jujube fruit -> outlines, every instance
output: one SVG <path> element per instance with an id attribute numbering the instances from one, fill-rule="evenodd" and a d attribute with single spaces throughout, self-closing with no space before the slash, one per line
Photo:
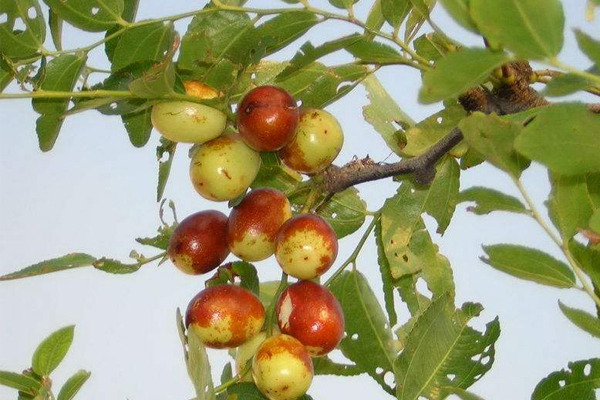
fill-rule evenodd
<path id="1" fill-rule="evenodd" d="M 304 346 L 296 339 L 290 336 L 282 334 L 269 337 L 260 345 L 254 357 L 252 368 L 253 379 L 259 390 L 270 400 L 293 400 L 305 394 L 311 385 L 314 371 L 312 361 Z"/>
<path id="2" fill-rule="evenodd" d="M 338 155 L 343 145 L 344 138 L 341 126 L 334 116 L 323 110 L 309 109 L 302 112 L 294 139 L 278 152 L 282 161 L 289 167 L 297 171 L 308 174 L 313 174 L 321 171 L 330 165 Z"/>
<path id="3" fill-rule="evenodd" d="M 277 151 L 287 144 L 294 137 L 299 117 L 299 111 L 295 100 L 285 90 L 272 86 L 260 86 L 247 93 L 238 106 L 237 111 L 237 121 L 238 129 L 242 138 L 249 146 L 258 151 Z"/>
<path id="4" fill-rule="evenodd" d="M 293 336 L 301 342 L 312 356 L 322 356 L 330 352 L 338 345 L 344 334 L 344 316 L 340 304 L 332 293 L 324 287 L 311 281 L 303 280 L 289 286 L 281 295 L 276 306 L 278 324 L 282 333 Z"/>
<path id="5" fill-rule="evenodd" d="M 233 199 L 244 193 L 252 183 L 259 171 L 261 160 L 259 153 L 251 149 L 240 139 L 238 134 L 227 134 L 203 144 L 197 149 L 190 162 L 190 176 L 194 187 L 199 194 L 207 199 L 215 201 L 224 201 Z"/>
<path id="6" fill-rule="evenodd" d="M 227 218 L 223 213 L 215 210 L 207 210 L 190 215 L 179 223 L 173 232 L 168 247 L 168 256 L 176 267 L 185 273 L 195 275 L 205 273 L 218 267 L 226 258 L 229 254 L 229 249 L 226 242 Z"/>
<path id="7" fill-rule="evenodd" d="M 290 203 L 284 194 L 275 189 L 267 188 L 260 188 L 252 191 L 236 206 L 230 212 L 227 228 L 227 240 L 231 252 L 243 260 L 251 262 L 266 259 L 275 252 L 275 240 L 277 233 L 284 222 L 291 218 L 292 214 Z"/>
<path id="8" fill-rule="evenodd" d="M 325 273 L 332 265 L 337 257 L 338 245 L 335 233 L 329 224 L 319 216 L 311 214 L 300 214 L 288 220 L 280 229 L 276 238 L 276 259 L 284 272 L 299 279 L 313 279 Z"/>
<path id="9" fill-rule="evenodd" d="M 221 284 L 204 289 L 191 300 L 186 311 L 186 326 L 194 331 L 197 336 L 207 347 L 216 348 L 230 348 L 240 346 L 261 331 L 265 318 L 265 311 L 261 302 L 252 292 L 238 286 L 230 284 Z"/>

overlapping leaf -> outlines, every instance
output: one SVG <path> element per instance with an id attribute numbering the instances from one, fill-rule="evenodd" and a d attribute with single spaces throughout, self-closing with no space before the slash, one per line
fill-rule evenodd
<path id="1" fill-rule="evenodd" d="M 568 368 L 552 373 L 542 380 L 536 387 L 531 398 L 533 400 L 569 400 L 573 399 L 588 400 L 596 400 L 596 389 L 600 388 L 600 359 L 590 359 L 569 363 Z"/>
<path id="2" fill-rule="evenodd" d="M 0 52 L 6 56 L 12 58 L 24 58 L 32 55 L 40 50 L 45 40 L 46 32 L 46 24 L 41 9 L 37 0 L 0 0 L 0 15 L 6 15 L 6 22 L 0 24 Z M 17 22 L 22 22 L 25 26 L 24 30 L 16 26 Z M 30 18 L 29 11 L 32 7 L 35 12 Z"/>
<path id="3" fill-rule="evenodd" d="M 81 29 L 88 31 L 105 31 L 113 27 L 117 22 L 121 21 L 121 14 L 124 8 L 124 0 L 44 0 L 47 5 L 62 19 Z"/>

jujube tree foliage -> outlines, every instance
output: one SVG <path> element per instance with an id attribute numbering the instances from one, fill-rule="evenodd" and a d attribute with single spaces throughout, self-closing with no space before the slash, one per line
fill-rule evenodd
<path id="1" fill-rule="evenodd" d="M 480 398 L 467 390 L 492 368 L 500 327 L 499 319 L 490 320 L 481 332 L 468 325 L 484 308 L 476 303 L 456 304 L 451 262 L 440 253 L 423 221 L 424 212 L 434 218 L 441 235 L 451 223 L 457 203 L 470 202 L 473 213 L 510 212 L 534 219 L 562 252 L 561 260 L 520 244 L 486 244 L 484 262 L 512 276 L 561 289 L 581 289 L 597 307 L 596 315 L 559 303 L 567 320 L 595 337 L 600 334 L 600 105 L 547 99 L 582 92 L 600 96 L 600 41 L 580 30 L 575 32 L 579 48 L 595 65 L 583 71 L 558 59 L 564 40 L 564 12 L 560 0 L 439 0 L 375 0 L 365 20 L 357 18 L 352 9 L 357 0 L 329 0 L 328 9 L 317 8 L 317 2 L 286 0 L 279 9 L 247 8 L 244 0 L 215 0 L 192 12 L 137 21 L 138 0 L 15 0 L 0 0 L 0 89 L 15 88 L 0 99 L 30 99 L 38 117 L 35 129 L 43 152 L 61 144 L 59 136 L 64 119 L 76 113 L 95 111 L 120 117 L 133 146 L 143 147 L 153 132 L 160 135 L 157 200 L 161 202 L 176 149 L 190 154 L 190 183 L 203 198 L 229 204 L 230 214 L 204 209 L 172 225 L 163 220 L 156 235 L 135 240 L 156 252 L 149 257 L 132 250 L 130 263 L 78 252 L 54 258 L 0 277 L 3 282 L 87 266 L 106 273 L 129 274 L 152 262 L 174 264 L 181 272 L 205 277 L 206 288 L 190 301 L 185 317 L 177 313 L 185 361 L 198 399 L 306 399 L 314 375 L 369 375 L 386 393 L 400 400 L 443 399 L 452 394 L 467 400 Z M 360 85 L 365 86 L 370 102 L 362 111 L 365 119 L 400 161 L 392 163 L 366 158 L 336 159 L 345 140 L 341 125 L 325 108 Z M 21 373 L 0 371 L 0 383 L 17 390 L 20 399 L 54 399 L 51 375 L 67 352 L 74 335 L 72 325 L 54 332 L 36 348 L 30 369 Z M 543 379 L 534 390 L 531 399 L 593 399 L 600 384 L 600 358 L 576 361 Z M 425 104 L 444 102 L 442 110 L 417 123 L 402 111 L 377 79 L 376 71 L 391 65 L 419 70 L 423 79 L 418 101 Z M 460 191 L 460 172 L 488 162 L 508 175 L 522 196 L 518 199 L 491 187 L 473 187 Z M 306 41 L 288 62 L 273 61 L 269 56 L 297 41 L 312 28 L 332 19 L 354 27 L 356 32 L 315 45 Z M 546 204 L 550 224 L 519 178 L 533 161 L 547 168 L 552 189 Z M 382 306 L 355 261 L 370 236 L 374 235 L 385 300 Z M 481 46 L 467 47 L 440 29 L 430 17 L 434 6 L 442 6 L 465 29 L 481 37 Z M 398 189 L 377 211 L 369 211 L 355 186 L 374 179 Z M 220 384 L 214 384 L 205 347 L 231 348 L 236 363 L 225 366 Z M 69 50 L 61 45 L 64 24 L 101 35 L 96 42 Z M 274 256 L 283 270 L 280 282 L 262 282 L 253 263 Z M 80 370 L 58 391 L 57 400 L 72 399 L 91 374 Z M 337 260 L 338 245 L 364 225 L 362 236 L 348 260 Z M 351 54 L 353 62 L 326 66 L 321 59 L 335 52 Z M 90 64 L 87 54 L 104 51 L 108 67 Z M 399 297 L 411 315 L 398 318 L 393 301 Z M 337 363 L 326 355 L 338 347 L 349 363 Z M 189 20 L 186 32 L 175 32 L 174 21 Z M 588 9 L 590 19 L 599 0 L 589 0 Z M 428 294 L 417 289 L 419 279 L 426 281 Z M 231 252 L 238 260 L 222 265 Z M 540 92 L 531 87 L 535 83 L 546 85 Z"/>

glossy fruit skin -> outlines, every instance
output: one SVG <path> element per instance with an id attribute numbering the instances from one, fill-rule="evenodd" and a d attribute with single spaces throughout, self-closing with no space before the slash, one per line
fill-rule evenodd
<path id="1" fill-rule="evenodd" d="M 344 139 L 342 128 L 336 118 L 325 110 L 309 109 L 302 112 L 295 135 L 291 142 L 279 151 L 279 155 L 282 161 L 289 167 L 294 170 L 307 174 L 313 174 L 322 171 L 332 163 L 339 153 L 343 145 Z"/>
<path id="2" fill-rule="evenodd" d="M 338 345 L 344 334 L 344 317 L 342 309 L 336 298 L 328 289 L 312 281 L 302 280 L 288 287 L 281 295 L 276 306 L 278 324 L 282 333 L 295 337 L 305 346 L 310 355 L 315 357 L 322 356 L 330 352 Z"/>
<path id="3" fill-rule="evenodd" d="M 252 374 L 256 385 L 263 395 L 272 400 L 293 400 L 305 394 L 312 382 L 314 372 L 311 358 L 302 344 L 296 339 L 290 336 L 281 334 L 269 337 L 259 347 L 254 358 L 252 366 Z"/>
<path id="4" fill-rule="evenodd" d="M 280 229 L 277 236 L 275 256 L 283 271 L 290 275 L 299 279 L 313 279 L 325 273 L 333 264 L 337 256 L 338 244 L 335 233 L 329 224 L 319 216 L 310 214 L 300 214 L 287 221 Z"/>
<path id="5" fill-rule="evenodd" d="M 222 284 L 205 288 L 191 300 L 186 311 L 186 326 L 194 331 L 201 341 L 208 347 L 219 349 L 238 347 L 260 332 L 265 319 L 265 310 L 259 299 L 251 292 L 238 286 L 229 284 Z"/>
<path id="6" fill-rule="evenodd" d="M 176 267 L 186 274 L 198 275 L 208 272 L 218 267 L 226 258 L 229 254 L 229 249 L 226 241 L 227 217 L 221 212 L 214 210 L 207 210 L 190 215 L 178 224 L 171 237 L 168 248 L 168 256 Z"/>
<path id="7" fill-rule="evenodd" d="M 238 106 L 237 113 L 237 119 L 238 129 L 243 139 L 249 146 L 258 151 L 277 151 L 289 143 L 295 133 L 299 118 L 299 112 L 296 102 L 285 90 L 272 86 L 260 86 L 247 93 Z"/>
<path id="8" fill-rule="evenodd" d="M 232 210 L 229 216 L 227 228 L 227 241 L 231 252 L 244 261 L 252 262 L 263 260 L 271 256 L 275 250 L 275 239 L 280 226 L 292 216 L 291 206 L 286 196 L 278 190 L 269 188 L 260 188 L 252 191 L 236 206 Z"/>
<path id="9" fill-rule="evenodd" d="M 247 146 L 238 135 L 232 133 L 217 138 L 200 146 L 192 158 L 190 165 L 190 177 L 197 192 L 204 198 L 215 201 L 225 201 L 233 199 L 244 193 L 252 183 L 258 173 L 261 163 L 260 154 Z"/>

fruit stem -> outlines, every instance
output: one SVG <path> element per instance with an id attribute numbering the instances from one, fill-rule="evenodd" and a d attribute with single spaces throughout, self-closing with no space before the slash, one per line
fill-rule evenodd
<path id="1" fill-rule="evenodd" d="M 301 210 L 301 213 L 308 213 L 311 209 L 315 203 L 319 196 L 319 191 L 314 187 L 312 187 L 308 195 L 307 199 L 303 206 Z"/>
<path id="2" fill-rule="evenodd" d="M 334 280 L 338 278 L 347 266 L 351 264 L 355 266 L 356 260 L 365 243 L 367 239 L 370 235 L 380 218 L 380 210 L 373 215 L 373 219 L 365 231 L 355 249 L 345 262 L 344 262 L 324 284 L 327 287 L 331 285 Z"/>
<path id="3" fill-rule="evenodd" d="M 267 313 L 267 317 L 265 322 L 266 324 L 266 331 L 268 337 L 272 336 L 273 332 L 273 325 L 275 316 L 275 312 L 276 304 L 280 296 L 287 286 L 288 280 L 288 275 L 284 272 L 282 272 L 280 283 L 268 308 Z"/>

